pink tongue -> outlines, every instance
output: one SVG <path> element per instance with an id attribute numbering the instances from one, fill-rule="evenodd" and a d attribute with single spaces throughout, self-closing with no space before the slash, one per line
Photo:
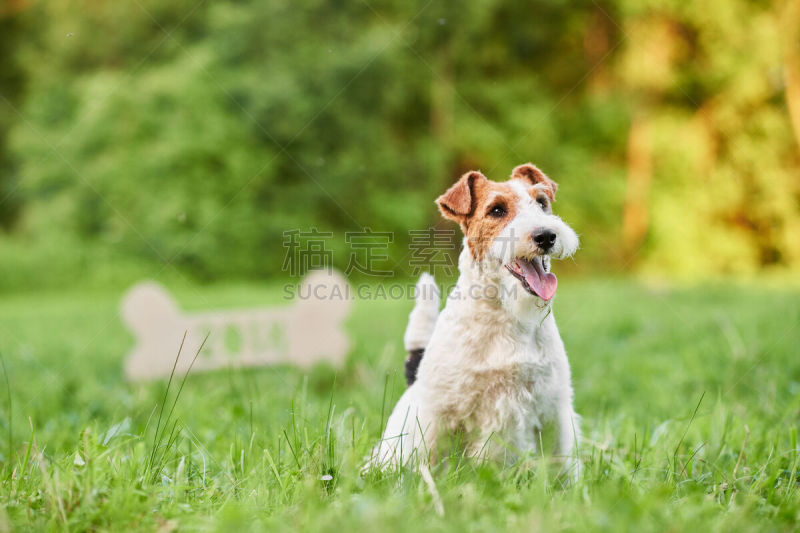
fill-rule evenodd
<path id="1" fill-rule="evenodd" d="M 551 300 L 556 292 L 557 284 L 557 279 L 554 274 L 544 271 L 540 260 L 536 259 L 529 261 L 524 260 L 517 260 L 523 271 L 525 279 L 528 284 L 539 297 L 546 301 Z"/>

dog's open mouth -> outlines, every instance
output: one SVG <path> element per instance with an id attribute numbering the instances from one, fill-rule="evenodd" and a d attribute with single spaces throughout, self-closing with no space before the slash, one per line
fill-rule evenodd
<path id="1" fill-rule="evenodd" d="M 538 256 L 529 260 L 522 258 L 517 258 L 511 263 L 504 266 L 519 280 L 525 290 L 545 301 L 551 300 L 556 292 L 557 284 L 557 277 L 552 273 L 548 272 L 544 266 L 542 256 Z"/>

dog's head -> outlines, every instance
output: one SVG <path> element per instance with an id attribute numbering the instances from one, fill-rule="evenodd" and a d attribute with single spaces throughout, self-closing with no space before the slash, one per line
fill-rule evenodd
<path id="1" fill-rule="evenodd" d="M 467 172 L 449 189 L 436 200 L 443 217 L 460 223 L 472 259 L 482 267 L 495 270 L 501 275 L 516 279 L 528 293 L 547 302 L 554 296 L 557 284 L 556 276 L 550 272 L 550 258 L 564 258 L 572 255 L 578 248 L 578 238 L 574 231 L 551 211 L 558 185 L 531 163 L 515 167 L 508 181 L 500 183 L 489 180 L 480 171 Z"/>

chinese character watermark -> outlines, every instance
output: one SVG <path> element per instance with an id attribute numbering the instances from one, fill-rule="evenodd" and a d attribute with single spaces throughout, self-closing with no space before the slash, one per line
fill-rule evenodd
<path id="1" fill-rule="evenodd" d="M 443 229 L 430 228 L 423 230 L 409 230 L 409 248 L 411 255 L 408 265 L 413 268 L 412 275 L 417 276 L 424 270 L 429 271 L 432 275 L 436 275 L 436 269 L 440 267 L 446 276 L 452 276 L 455 265 L 454 257 L 457 246 L 455 239 L 455 231 L 451 229 Z"/>
<path id="2" fill-rule="evenodd" d="M 302 231 L 298 229 L 283 231 L 283 245 L 286 250 L 286 254 L 282 266 L 282 270 L 292 276 L 301 275 L 311 270 L 324 269 L 331 273 L 333 258 L 332 251 L 326 248 L 326 242 L 333 237 L 333 232 L 321 232 L 316 228 L 312 228 L 308 231 Z"/>
<path id="3" fill-rule="evenodd" d="M 350 245 L 350 255 L 344 275 L 348 275 L 355 271 L 368 275 L 386 277 L 394 275 L 392 270 L 378 270 L 379 263 L 389 261 L 388 250 L 389 246 L 394 240 L 394 234 L 390 232 L 374 232 L 369 228 L 365 228 L 361 232 L 345 232 L 345 242 Z"/>

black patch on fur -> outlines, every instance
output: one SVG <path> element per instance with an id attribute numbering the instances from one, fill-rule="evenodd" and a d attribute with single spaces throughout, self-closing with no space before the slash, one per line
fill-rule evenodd
<path id="1" fill-rule="evenodd" d="M 418 367 L 424 354 L 424 347 L 419 349 L 411 350 L 404 364 L 406 381 L 408 386 L 412 385 L 416 379 Z"/>

